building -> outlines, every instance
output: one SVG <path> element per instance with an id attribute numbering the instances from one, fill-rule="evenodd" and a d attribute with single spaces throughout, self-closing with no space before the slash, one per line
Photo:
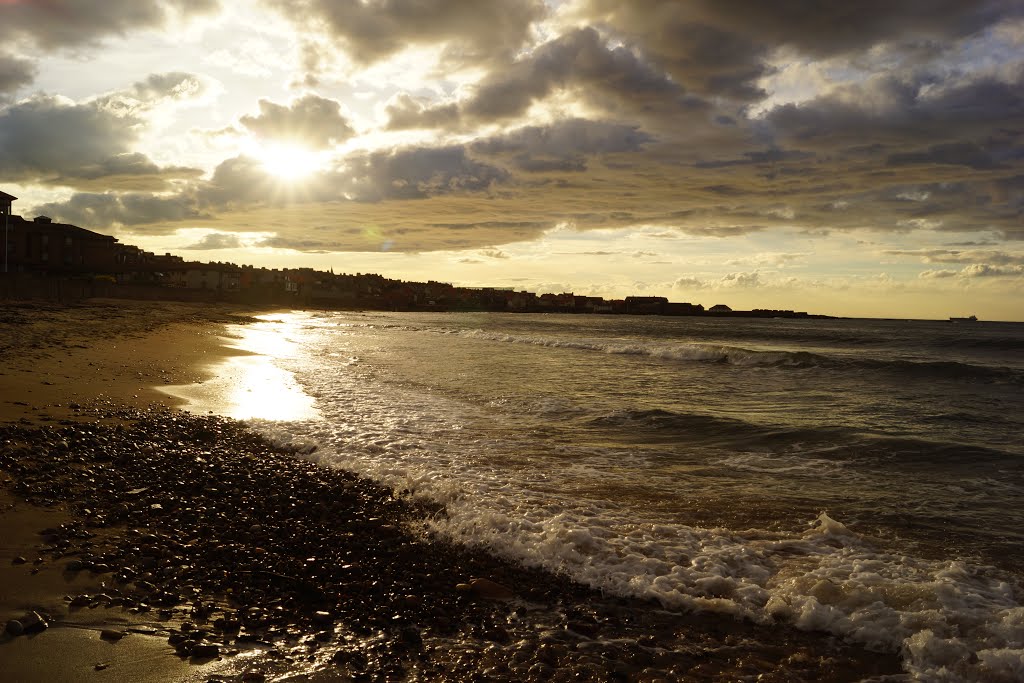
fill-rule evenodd
<path id="1" fill-rule="evenodd" d="M 0 193 L 0 216 L 3 220 L 3 271 L 7 273 L 8 265 L 8 258 L 10 254 L 10 246 L 7 240 L 7 235 L 10 229 L 10 207 L 17 198 L 6 193 Z"/>
<path id="2" fill-rule="evenodd" d="M 630 314 L 651 315 L 664 315 L 665 309 L 669 302 L 666 297 L 646 296 L 626 296 L 625 301 L 626 313 Z"/>
<path id="3" fill-rule="evenodd" d="M 119 252 L 116 238 L 98 233 L 73 225 L 53 222 L 49 217 L 39 216 L 30 221 L 11 213 L 11 206 L 16 197 L 0 191 L 0 209 L 3 213 L 4 231 L 4 272 L 40 272 L 62 274 L 107 274 L 115 272 L 118 268 Z"/>
<path id="4" fill-rule="evenodd" d="M 14 272 L 85 273 L 109 273 L 117 270 L 116 238 L 98 233 L 73 225 L 53 222 L 49 217 L 41 216 L 29 221 L 19 216 L 9 216 L 8 247 L 9 271 Z"/>

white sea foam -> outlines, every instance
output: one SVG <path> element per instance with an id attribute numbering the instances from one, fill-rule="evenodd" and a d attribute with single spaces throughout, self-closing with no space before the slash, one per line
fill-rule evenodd
<path id="1" fill-rule="evenodd" d="M 571 480 L 579 472 L 535 472 L 511 481 L 509 472 L 458 454 L 443 455 L 421 439 L 370 433 L 316 433 L 322 447 L 315 455 L 321 462 L 357 471 L 404 491 L 445 503 L 448 515 L 430 521 L 431 529 L 462 542 L 485 546 L 497 554 L 569 575 L 582 582 L 615 594 L 659 599 L 666 607 L 725 613 L 765 623 L 786 622 L 808 630 L 828 631 L 878 650 L 903 652 L 908 669 L 920 680 L 1017 681 L 1024 621 L 1012 587 L 981 569 L 956 562 L 938 562 L 887 553 L 823 513 L 804 534 L 698 528 L 638 519 L 633 511 L 623 506 L 552 494 L 559 487 L 571 492 Z M 977 655 L 948 662 L 950 649 Z"/>
<path id="2" fill-rule="evenodd" d="M 296 357 L 283 361 L 317 401 L 323 420 L 257 425 L 282 440 L 319 445 L 312 458 L 367 475 L 396 489 L 444 503 L 448 515 L 430 520 L 432 530 L 531 565 L 545 567 L 614 594 L 655 598 L 668 607 L 732 614 L 766 624 L 781 622 L 842 636 L 877 650 L 901 652 L 908 672 L 922 681 L 1019 681 L 1024 679 L 1024 611 L 1014 587 L 993 570 L 954 560 L 931 560 L 887 550 L 823 512 L 800 532 L 706 528 L 674 523 L 627 501 L 607 499 L 588 493 L 596 482 L 638 483 L 650 477 L 643 455 L 620 449 L 559 443 L 539 448 L 521 428 L 522 414 L 503 414 L 501 400 L 478 406 L 445 395 L 383 382 L 361 364 L 346 364 L 353 352 L 332 338 L 328 345 L 320 338 L 308 341 L 333 349 L 337 356 Z M 838 468 L 833 462 L 739 453 L 717 463 L 750 471 L 799 472 L 801 468 Z M 603 344 L 599 350 L 611 353 L 632 353 L 630 345 Z M 713 353 L 695 346 L 692 353 Z"/>

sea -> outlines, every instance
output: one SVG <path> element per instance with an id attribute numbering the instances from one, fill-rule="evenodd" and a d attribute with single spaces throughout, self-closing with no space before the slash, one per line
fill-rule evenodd
<path id="1" fill-rule="evenodd" d="M 1024 324 L 903 320 L 739 318 L 460 313 L 293 312 L 272 314 L 228 330 L 231 345 L 243 352 L 224 361 L 206 384 L 180 390 L 196 412 L 212 411 L 249 420 L 253 427 L 327 465 L 362 473 L 406 495 L 443 503 L 448 514 L 429 520 L 432 531 L 524 563 L 560 572 L 609 594 L 653 598 L 668 608 L 729 614 L 769 626 L 778 623 L 834 634 L 874 650 L 899 653 L 912 679 L 928 681 L 1022 681 L 1024 671 Z"/>

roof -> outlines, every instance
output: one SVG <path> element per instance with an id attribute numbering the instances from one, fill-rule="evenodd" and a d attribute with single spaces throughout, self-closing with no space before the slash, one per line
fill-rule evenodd
<path id="1" fill-rule="evenodd" d="M 66 234 L 70 234 L 79 238 L 117 242 L 117 238 L 99 233 L 77 226 L 71 224 L 38 222 L 24 219 L 21 215 L 11 215 L 12 224 L 19 221 L 30 230 L 34 229 L 36 230 L 43 229 L 62 232 Z"/>
<path id="2" fill-rule="evenodd" d="M 12 202 L 18 198 L 14 196 L 1 191 L 0 192 L 0 202 L 6 202 L 4 203 Z"/>

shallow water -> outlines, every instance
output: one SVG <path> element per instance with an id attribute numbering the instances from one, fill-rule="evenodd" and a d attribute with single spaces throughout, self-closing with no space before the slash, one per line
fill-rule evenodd
<path id="1" fill-rule="evenodd" d="M 878 649 L 903 652 L 908 670 L 927 680 L 1021 680 L 1024 676 L 1024 609 L 1019 585 L 1024 535 L 1024 325 L 842 320 L 787 320 L 475 314 L 295 313 L 232 329 L 238 347 L 264 354 L 314 401 L 315 411 L 297 419 L 282 412 L 295 402 L 272 388 L 256 404 L 280 409 L 235 416 L 268 418 L 254 424 L 280 439 L 314 443 L 319 461 L 361 472 L 401 489 L 446 503 L 449 517 L 433 521 L 438 531 L 619 594 L 655 597 L 668 606 L 712 610 L 832 632 Z"/>

